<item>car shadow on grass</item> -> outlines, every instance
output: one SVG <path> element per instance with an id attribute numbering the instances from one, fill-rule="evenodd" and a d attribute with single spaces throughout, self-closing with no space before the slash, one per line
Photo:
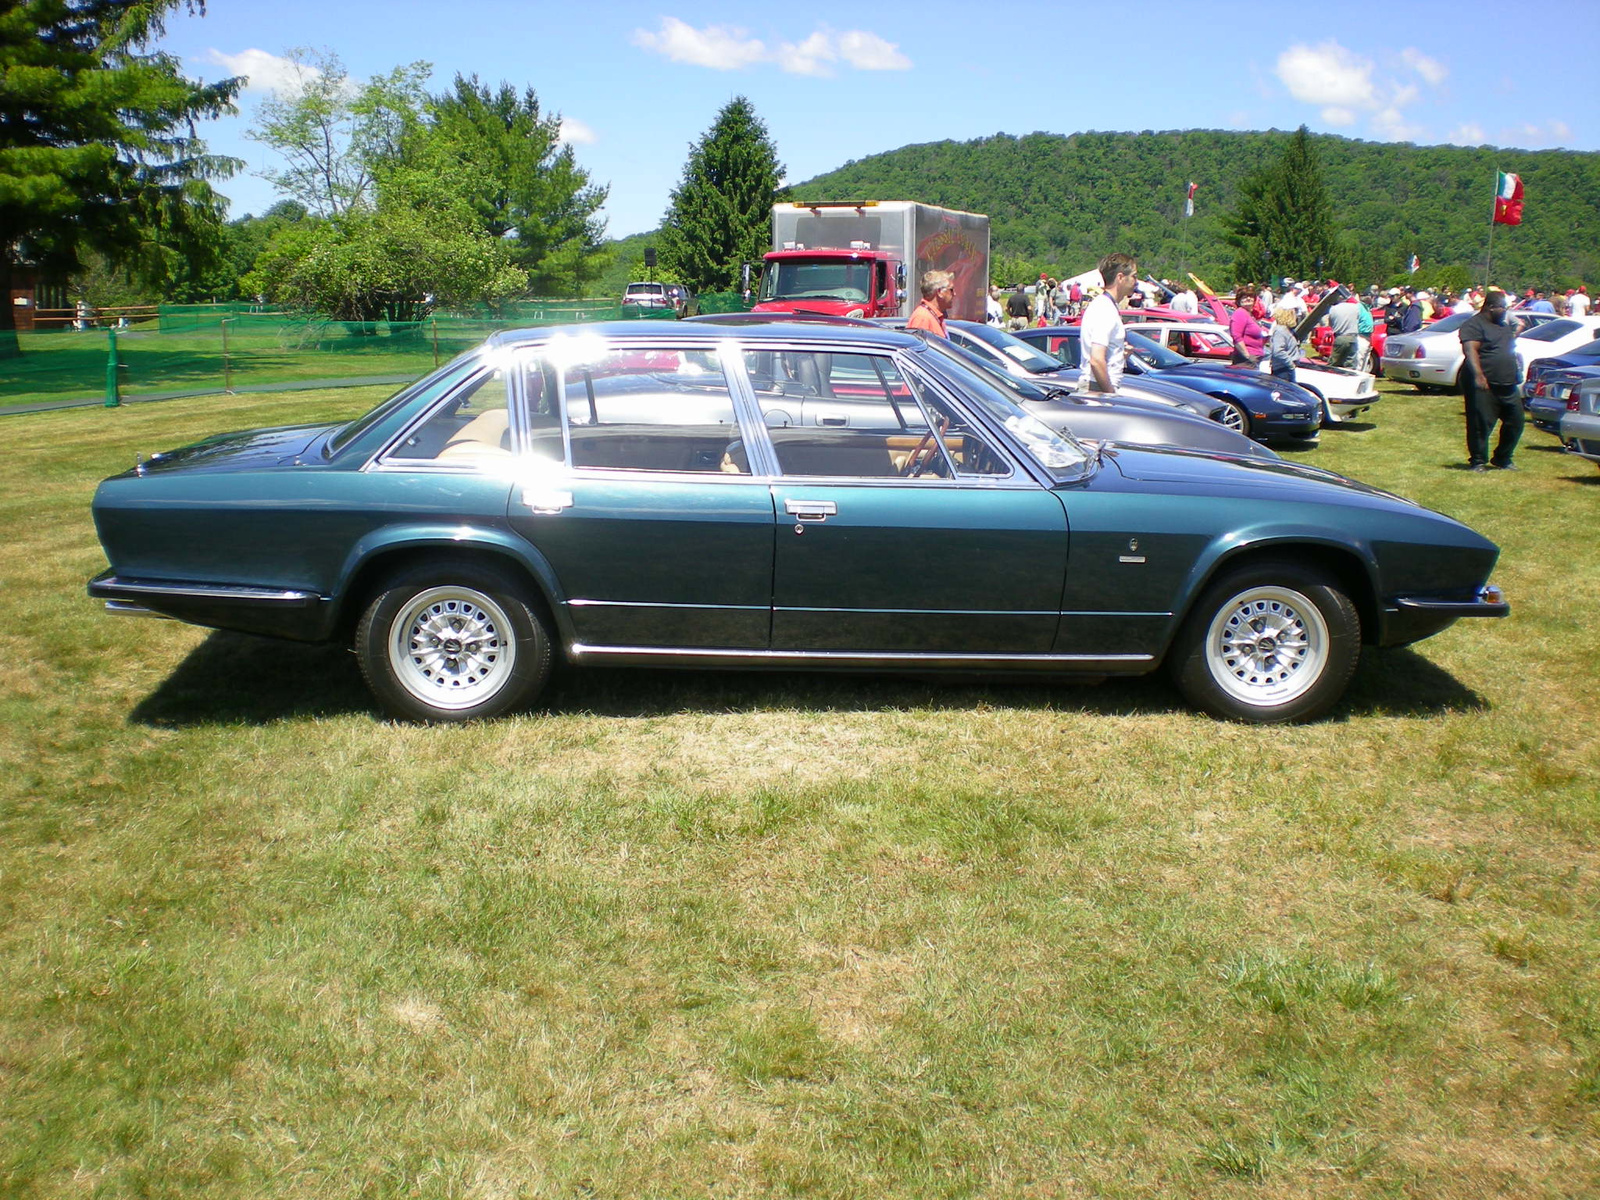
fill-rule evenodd
<path id="1" fill-rule="evenodd" d="M 530 711 L 555 716 L 652 717 L 676 714 L 780 711 L 843 712 L 935 710 L 957 712 L 983 708 L 1069 712 L 1093 716 L 1146 716 L 1188 711 L 1188 705 L 1162 672 L 1147 677 L 1094 680 L 981 675 L 898 675 L 777 671 L 726 671 L 560 667 Z M 356 714 L 382 718 L 351 653 L 343 647 L 307 645 L 220 631 L 213 633 L 128 714 L 131 723 L 164 728 L 237 724 L 255 725 Z M 1347 692 L 1328 719 L 1336 721 L 1365 716 L 1424 716 L 1489 707 L 1478 694 L 1411 649 L 1367 650 Z"/>

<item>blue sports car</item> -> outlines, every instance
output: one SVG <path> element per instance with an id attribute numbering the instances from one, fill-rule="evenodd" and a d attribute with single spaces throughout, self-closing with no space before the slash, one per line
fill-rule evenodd
<path id="1" fill-rule="evenodd" d="M 1127 372 L 1139 378 L 1180 384 L 1220 401 L 1229 410 L 1224 422 L 1259 441 L 1312 439 L 1317 436 L 1322 420 L 1322 406 L 1318 398 L 1292 382 L 1260 374 L 1255 368 L 1236 368 L 1223 364 L 1205 364 L 1191 361 L 1135 332 L 1127 333 Z M 1079 326 L 1058 326 L 1018 331 L 1017 336 L 1055 356 L 1068 367 L 1083 370 Z"/>
<path id="2" fill-rule="evenodd" d="M 1503 616 L 1509 609 L 1489 580 L 1499 550 L 1460 522 L 1329 472 L 1268 457 L 1080 441 L 1043 423 L 937 339 L 858 327 L 620 322 L 499 334 L 352 421 L 215 435 L 133 466 L 99 485 L 92 512 L 110 566 L 88 585 L 112 609 L 285 638 L 349 643 L 380 706 L 405 720 L 454 721 L 493 716 L 531 703 L 557 660 L 586 665 L 1128 675 L 1166 669 L 1190 703 L 1221 717 L 1261 723 L 1317 718 L 1337 704 L 1365 646 L 1411 644 L 1467 616 Z"/>

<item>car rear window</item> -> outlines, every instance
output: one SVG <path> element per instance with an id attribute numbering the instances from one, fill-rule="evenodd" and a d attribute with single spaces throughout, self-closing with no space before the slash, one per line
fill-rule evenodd
<path id="1" fill-rule="evenodd" d="M 1579 322 L 1571 320 L 1556 320 L 1541 325 L 1520 335 L 1522 340 L 1541 342 L 1555 341 L 1583 327 Z"/>

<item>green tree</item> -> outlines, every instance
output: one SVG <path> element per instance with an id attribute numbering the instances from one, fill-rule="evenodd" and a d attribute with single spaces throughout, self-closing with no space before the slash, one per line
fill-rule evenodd
<path id="1" fill-rule="evenodd" d="M 609 189 L 592 183 L 587 172 L 578 166 L 572 146 L 560 142 L 560 114 L 543 114 L 535 91 L 529 88 L 520 94 L 507 82 L 492 91 L 473 77 L 456 76 L 452 91 L 427 100 L 427 122 L 409 156 L 431 168 L 459 173 L 463 190 L 480 225 L 492 236 L 509 238 L 512 261 L 530 274 L 531 285 L 536 292 L 580 294 L 585 283 L 596 276 L 604 260 L 599 248 L 605 222 L 597 215 Z"/>
<path id="2" fill-rule="evenodd" d="M 771 207 L 784 170 L 765 126 L 742 95 L 722 108 L 710 130 L 692 148 L 679 185 L 673 192 L 658 242 L 660 265 L 696 291 L 731 291 L 739 286 L 741 263 L 759 264 L 771 243 Z"/>
<path id="3" fill-rule="evenodd" d="M 293 64 L 297 83 L 292 93 L 262 102 L 248 137 L 273 149 L 285 162 L 282 168 L 263 172 L 263 177 L 314 215 L 331 219 L 372 203 L 377 172 L 400 157 L 406 138 L 419 124 L 425 82 L 432 68 L 427 62 L 413 62 L 355 88 L 337 54 L 294 47 L 285 55 Z"/>
<path id="4" fill-rule="evenodd" d="M 219 250 L 223 205 L 207 181 L 233 174 L 237 161 L 210 155 L 194 132 L 195 121 L 229 112 L 241 81 L 233 78 L 210 86 L 185 79 L 174 56 L 148 50 L 178 0 L 23 0 L 0 7 L 0 298 L 9 297 L 14 274 L 21 266 L 64 275 L 82 270 L 90 258 L 159 287 L 181 261 L 213 259 Z M 0 355 L 17 353 L 12 305 L 0 302 Z M 203 12 L 203 0 L 189 0 L 189 10 Z"/>
<path id="5" fill-rule="evenodd" d="M 1224 219 L 1226 240 L 1235 250 L 1234 270 L 1237 279 L 1285 276 L 1301 279 L 1325 277 L 1337 264 L 1339 244 L 1328 193 L 1322 177 L 1319 156 L 1304 125 L 1291 137 L 1279 160 L 1247 177 L 1240 186 L 1240 198 L 1234 211 Z"/>

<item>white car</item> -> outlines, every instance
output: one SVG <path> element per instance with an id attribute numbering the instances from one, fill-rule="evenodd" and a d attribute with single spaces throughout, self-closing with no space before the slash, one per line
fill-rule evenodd
<path id="1" fill-rule="evenodd" d="M 1349 420 L 1365 412 L 1380 399 L 1373 373 L 1331 366 L 1302 358 L 1296 367 L 1294 382 L 1317 397 L 1323 407 L 1323 424 L 1329 424 Z M 1222 324 L 1206 322 L 1163 322 L 1127 322 L 1126 330 L 1140 333 L 1184 357 L 1203 362 L 1226 362 L 1232 356 L 1233 344 L 1227 329 Z M 1259 366 L 1263 374 L 1270 374 L 1270 360 L 1264 355 Z"/>
<path id="2" fill-rule="evenodd" d="M 1460 390 L 1464 357 L 1459 338 L 1459 328 L 1471 317 L 1471 313 L 1452 313 L 1416 332 L 1390 335 L 1386 341 L 1380 369 L 1384 378 L 1413 384 L 1422 389 L 1433 388 Z M 1559 319 L 1547 314 L 1514 311 L 1510 315 L 1519 324 L 1519 334 L 1514 349 L 1518 359 L 1519 380 L 1527 372 L 1523 358 L 1523 338 L 1541 326 Z M 1540 357 L 1545 357 L 1557 352 L 1541 351 Z"/>
<path id="3" fill-rule="evenodd" d="M 1582 346 L 1600 336 L 1600 315 L 1578 317 L 1557 317 L 1519 335 L 1516 343 L 1522 374 L 1526 375 L 1527 365 L 1541 359 L 1558 357 Z"/>

